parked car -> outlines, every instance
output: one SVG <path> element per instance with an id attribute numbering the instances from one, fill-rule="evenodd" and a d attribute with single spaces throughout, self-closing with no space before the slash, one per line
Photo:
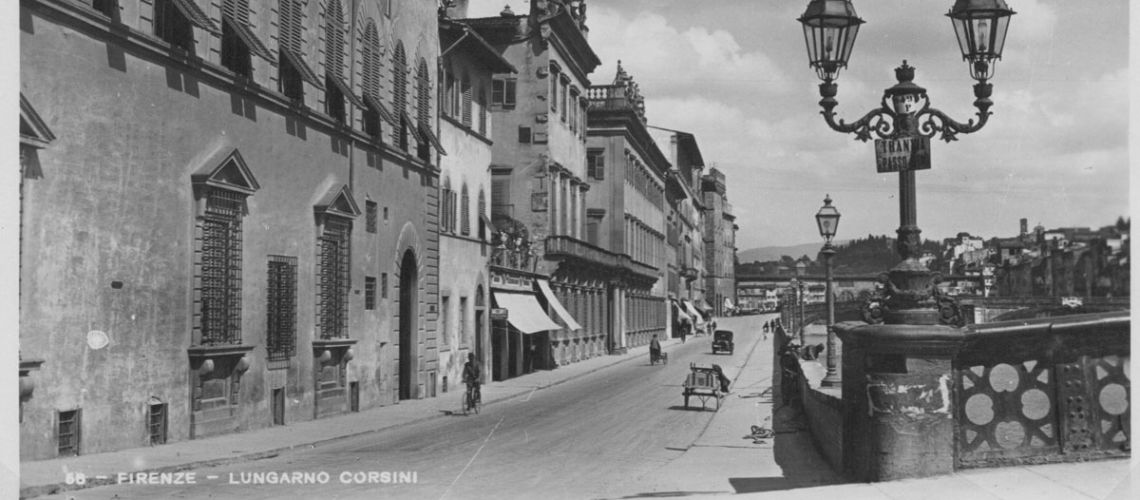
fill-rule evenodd
<path id="1" fill-rule="evenodd" d="M 712 343 L 712 352 L 715 354 L 719 352 L 727 352 L 732 355 L 734 349 L 734 345 L 733 340 L 734 336 L 734 332 L 729 330 L 715 330 Z"/>

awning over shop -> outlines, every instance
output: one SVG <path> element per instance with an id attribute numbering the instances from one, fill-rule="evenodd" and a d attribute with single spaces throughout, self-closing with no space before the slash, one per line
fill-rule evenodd
<path id="1" fill-rule="evenodd" d="M 700 301 L 696 303 L 697 307 L 702 311 L 710 311 L 713 309 L 712 308 L 704 299 L 700 299 Z"/>
<path id="2" fill-rule="evenodd" d="M 703 316 L 694 306 L 690 301 L 684 299 L 683 303 L 685 307 L 694 320 L 696 324 L 703 324 Z"/>
<path id="3" fill-rule="evenodd" d="M 528 293 L 514 293 L 495 291 L 493 294 L 498 307 L 508 309 L 508 322 L 520 331 L 527 334 L 550 330 L 555 330 L 563 328 L 548 317 L 538 302 L 535 295 Z"/>
<path id="4" fill-rule="evenodd" d="M 543 295 L 554 310 L 557 316 L 563 320 L 569 330 L 578 330 L 582 329 L 581 325 L 570 315 L 554 294 L 547 280 L 540 279 L 536 280 Z"/>
<path id="5" fill-rule="evenodd" d="M 730 299 L 726 298 L 724 304 L 726 309 L 732 309 L 734 308 L 733 304 Z"/>

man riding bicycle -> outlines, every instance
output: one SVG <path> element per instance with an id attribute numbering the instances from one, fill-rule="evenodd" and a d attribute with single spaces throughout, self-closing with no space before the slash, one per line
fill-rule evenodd
<path id="1" fill-rule="evenodd" d="M 474 398 L 470 401 L 477 402 L 481 401 L 480 385 L 481 373 L 481 368 L 475 357 L 475 353 L 469 353 L 467 362 L 465 363 L 462 374 L 462 378 L 467 387 L 467 393 L 469 398 Z M 469 404 L 466 400 L 464 404 Z"/>

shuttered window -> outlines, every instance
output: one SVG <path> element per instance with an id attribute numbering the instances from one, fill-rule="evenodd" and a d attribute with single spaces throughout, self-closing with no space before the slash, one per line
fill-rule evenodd
<path id="1" fill-rule="evenodd" d="M 465 235 L 469 235 L 471 230 L 470 215 L 470 203 L 468 189 L 466 184 L 464 184 L 461 189 L 460 206 L 460 224 L 461 234 Z"/>
<path id="2" fill-rule="evenodd" d="M 492 179 L 492 205 L 491 209 L 493 214 L 499 214 L 512 216 L 513 208 L 510 202 L 510 177 L 505 177 Z"/>
<path id="3" fill-rule="evenodd" d="M 462 123 L 469 127 L 472 125 L 472 102 L 473 96 L 471 83 L 468 77 L 464 76 L 462 80 L 461 89 L 462 87 Z"/>
<path id="4" fill-rule="evenodd" d="M 421 58 L 418 65 L 416 78 L 417 80 L 417 110 L 416 119 L 421 124 L 427 124 L 430 117 L 430 90 L 431 84 L 427 64 L 425 60 Z"/>
<path id="5" fill-rule="evenodd" d="M 411 124 L 403 123 L 405 119 L 407 102 L 406 98 L 407 86 L 407 71 L 405 54 L 402 42 L 397 42 L 393 55 L 392 73 L 393 105 L 395 115 L 401 123 L 393 131 L 393 140 L 400 148 L 407 149 L 407 128 Z"/>
<path id="6" fill-rule="evenodd" d="M 343 80 L 344 48 L 344 23 L 342 9 L 339 0 L 329 0 L 325 10 L 325 37 L 326 109 L 326 113 L 343 124 L 346 120 L 345 97 L 353 95 Z"/>
<path id="7" fill-rule="evenodd" d="M 365 133 L 375 138 L 379 138 L 381 131 L 381 113 L 380 109 L 381 69 L 380 47 L 378 33 L 375 23 L 372 19 L 368 19 L 364 28 L 362 55 L 362 70 L 361 75 L 363 96 L 366 106 L 363 115 L 363 125 Z"/>
<path id="8" fill-rule="evenodd" d="M 478 130 L 480 134 L 487 135 L 488 110 L 487 107 L 486 91 L 485 87 L 480 89 L 478 95 L 477 102 L 479 121 Z"/>

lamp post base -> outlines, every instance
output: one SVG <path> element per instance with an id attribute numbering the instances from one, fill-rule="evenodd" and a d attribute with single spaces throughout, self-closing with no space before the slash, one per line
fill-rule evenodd
<path id="1" fill-rule="evenodd" d="M 964 326 L 964 320 L 960 313 L 957 299 L 939 294 L 937 284 L 941 278 L 941 274 L 926 268 L 917 258 L 912 257 L 904 260 L 888 272 L 880 276 L 883 289 L 879 298 L 874 299 L 864 306 L 864 319 L 869 323 L 876 324 L 880 323 L 891 324 Z"/>

